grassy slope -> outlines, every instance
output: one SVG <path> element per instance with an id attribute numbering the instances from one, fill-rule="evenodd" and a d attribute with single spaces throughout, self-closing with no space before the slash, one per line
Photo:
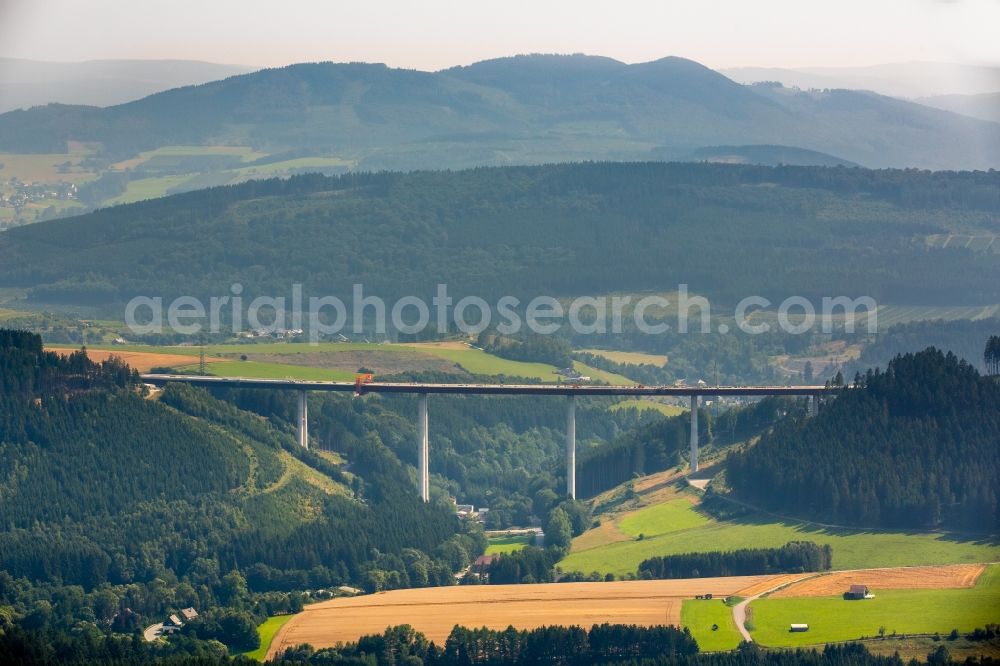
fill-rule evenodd
<path id="1" fill-rule="evenodd" d="M 625 534 L 635 537 L 642 535 L 660 535 L 702 526 L 710 522 L 706 517 L 692 510 L 691 502 L 682 498 L 647 507 L 627 514 L 618 522 L 618 529 Z"/>
<path id="2" fill-rule="evenodd" d="M 940 590 L 900 590 L 878 591 L 874 600 L 846 601 L 839 597 L 788 599 L 760 599 L 751 604 L 753 620 L 756 627 L 752 634 L 757 641 L 766 646 L 787 647 L 855 639 L 860 637 L 877 635 L 879 627 L 884 627 L 887 633 L 947 633 L 954 629 L 965 632 L 997 620 L 1000 615 L 1000 566 L 993 565 L 983 575 L 974 589 Z M 811 626 L 808 632 L 792 633 L 787 630 L 790 623 L 806 623 Z"/>
<path id="3" fill-rule="evenodd" d="M 272 641 L 279 629 L 293 617 L 292 613 L 284 615 L 270 616 L 265 622 L 258 626 L 257 631 L 260 638 L 260 648 L 249 652 L 243 653 L 243 656 L 253 659 L 257 661 L 263 662 Z"/>
<path id="4" fill-rule="evenodd" d="M 682 626 L 689 628 L 698 643 L 700 651 L 719 651 L 736 649 L 742 638 L 733 620 L 731 607 L 727 606 L 720 598 L 711 600 L 685 600 L 682 605 L 681 616 Z M 712 625 L 717 625 L 717 630 L 712 629 Z"/>
<path id="5" fill-rule="evenodd" d="M 620 576 L 635 571 L 642 560 L 658 555 L 755 547 L 779 546 L 793 540 L 808 540 L 833 546 L 833 568 L 840 569 L 993 561 L 1000 559 L 1000 537 L 966 540 L 939 533 L 874 532 L 861 530 L 832 530 L 801 522 L 782 522 L 765 516 L 737 521 L 718 521 L 697 512 L 694 507 L 671 502 L 662 509 L 647 509 L 626 513 L 613 519 L 619 531 L 627 535 L 642 532 L 645 538 L 601 543 L 595 546 L 593 537 L 586 534 L 578 537 L 587 549 L 575 548 L 560 564 L 563 570 L 610 572 Z"/>

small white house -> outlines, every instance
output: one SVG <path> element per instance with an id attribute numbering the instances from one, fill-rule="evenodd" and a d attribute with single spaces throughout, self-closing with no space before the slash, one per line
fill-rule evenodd
<path id="1" fill-rule="evenodd" d="M 809 629 L 809 625 L 807 624 L 794 623 L 790 625 L 790 632 L 807 632 Z"/>

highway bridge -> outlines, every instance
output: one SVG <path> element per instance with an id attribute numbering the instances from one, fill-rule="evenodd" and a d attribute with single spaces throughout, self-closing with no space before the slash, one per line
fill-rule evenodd
<path id="1" fill-rule="evenodd" d="M 690 401 L 690 469 L 695 472 L 698 468 L 698 404 L 701 396 L 809 396 L 810 414 L 816 414 L 819 396 L 839 390 L 820 385 L 780 386 L 675 386 L 657 386 L 635 385 L 618 386 L 562 383 L 558 384 L 453 384 L 431 383 L 305 381 L 286 379 L 268 379 L 190 375 L 145 374 L 140 376 L 145 383 L 159 387 L 172 382 L 207 388 L 267 389 L 295 391 L 298 395 L 298 444 L 308 449 L 308 393 L 313 391 L 365 393 L 416 394 L 418 398 L 418 420 L 417 437 L 420 496 L 426 502 L 429 498 L 428 396 L 432 394 L 558 396 L 567 398 L 566 454 L 567 496 L 575 499 L 575 410 L 577 396 L 619 396 L 623 397 L 664 396 L 687 397 Z"/>

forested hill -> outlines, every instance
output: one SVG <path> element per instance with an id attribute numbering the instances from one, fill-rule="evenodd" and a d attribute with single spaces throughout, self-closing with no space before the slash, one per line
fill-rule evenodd
<path id="1" fill-rule="evenodd" d="M 973 367 L 951 355 L 930 348 L 923 352 L 896 357 L 884 371 L 870 371 L 852 388 L 845 388 L 837 398 L 824 406 L 816 418 L 784 419 L 755 446 L 727 458 L 727 478 L 737 496 L 776 512 L 836 524 L 962 530 L 982 532 L 1000 530 L 997 492 L 1000 487 L 1000 382 L 979 375 Z"/>
<path id="2" fill-rule="evenodd" d="M 119 158 L 164 145 L 251 145 L 269 152 L 310 149 L 352 161 L 367 169 L 434 168 L 592 159 L 646 159 L 658 155 L 674 159 L 706 145 L 783 145 L 828 153 L 869 167 L 984 168 L 997 166 L 1000 153 L 1000 125 L 866 92 L 838 90 L 808 92 L 769 86 L 743 86 L 695 62 L 675 57 L 631 65 L 604 57 L 533 55 L 492 60 L 432 73 L 361 63 L 312 63 L 265 70 L 202 85 L 175 89 L 122 105 L 105 108 L 56 104 L 0 115 L 0 152 L 64 152 L 68 140 L 101 144 L 104 156 Z"/>
<path id="3" fill-rule="evenodd" d="M 331 178 L 311 175 L 204 190 L 14 229 L 0 236 L 0 286 L 30 288 L 35 301 L 61 303 L 123 303 L 137 295 L 226 295 L 234 283 L 243 284 L 245 297 L 288 295 L 293 283 L 303 283 L 307 295 L 350 296 L 352 283 L 363 283 L 366 293 L 391 298 L 434 295 L 437 283 L 448 283 L 452 295 L 575 295 L 674 289 L 683 282 L 693 291 L 730 304 L 757 293 L 778 302 L 789 296 L 871 296 L 881 302 L 957 305 L 956 299 L 975 304 L 1000 302 L 1000 263 L 990 251 L 936 247 L 928 240 L 957 226 L 993 235 L 1000 210 L 1000 172 L 938 172 L 672 163 L 590 163 L 531 167 L 485 168 L 456 172 L 357 174 Z"/>
<path id="4" fill-rule="evenodd" d="M 203 611 L 223 606 L 264 615 L 294 609 L 303 590 L 349 584 L 373 590 L 405 586 L 453 584 L 453 573 L 482 551 L 482 536 L 463 533 L 449 505 L 416 501 L 407 469 L 373 432 L 356 437 L 347 425 L 339 435 L 340 451 L 353 462 L 350 478 L 327 458 L 301 450 L 281 420 L 268 421 L 189 387 L 172 386 L 151 400 L 126 366 L 116 362 L 94 364 L 81 352 L 65 358 L 43 351 L 38 336 L 0 330 L 0 610 L 33 628 L 74 626 L 81 621 L 128 632 L 163 619 L 165 614 L 191 605 Z"/>

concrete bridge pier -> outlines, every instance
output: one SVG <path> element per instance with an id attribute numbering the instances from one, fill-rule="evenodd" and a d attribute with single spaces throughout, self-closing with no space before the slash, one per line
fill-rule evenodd
<path id="1" fill-rule="evenodd" d="M 298 400 L 298 420 L 297 431 L 298 443 L 302 448 L 309 449 L 308 419 L 308 414 L 307 391 L 299 391 Z"/>
<path id="2" fill-rule="evenodd" d="M 428 397 L 427 393 L 420 393 L 418 399 L 418 426 L 417 430 L 418 448 L 419 491 L 422 501 L 429 502 L 429 452 L 428 429 Z"/>
<path id="3" fill-rule="evenodd" d="M 568 398 L 567 409 L 566 444 L 566 466 L 567 488 L 567 496 L 571 499 L 576 499 L 575 484 L 575 451 L 576 447 L 575 424 L 575 418 L 576 396 L 571 394 Z"/>
<path id="4" fill-rule="evenodd" d="M 813 394 L 808 397 L 808 415 L 811 417 L 815 417 L 818 413 L 818 403 L 819 395 Z"/>
<path id="5" fill-rule="evenodd" d="M 690 434 L 690 472 L 698 472 L 698 410 L 699 400 L 698 395 L 690 395 L 690 411 L 691 415 Z"/>

